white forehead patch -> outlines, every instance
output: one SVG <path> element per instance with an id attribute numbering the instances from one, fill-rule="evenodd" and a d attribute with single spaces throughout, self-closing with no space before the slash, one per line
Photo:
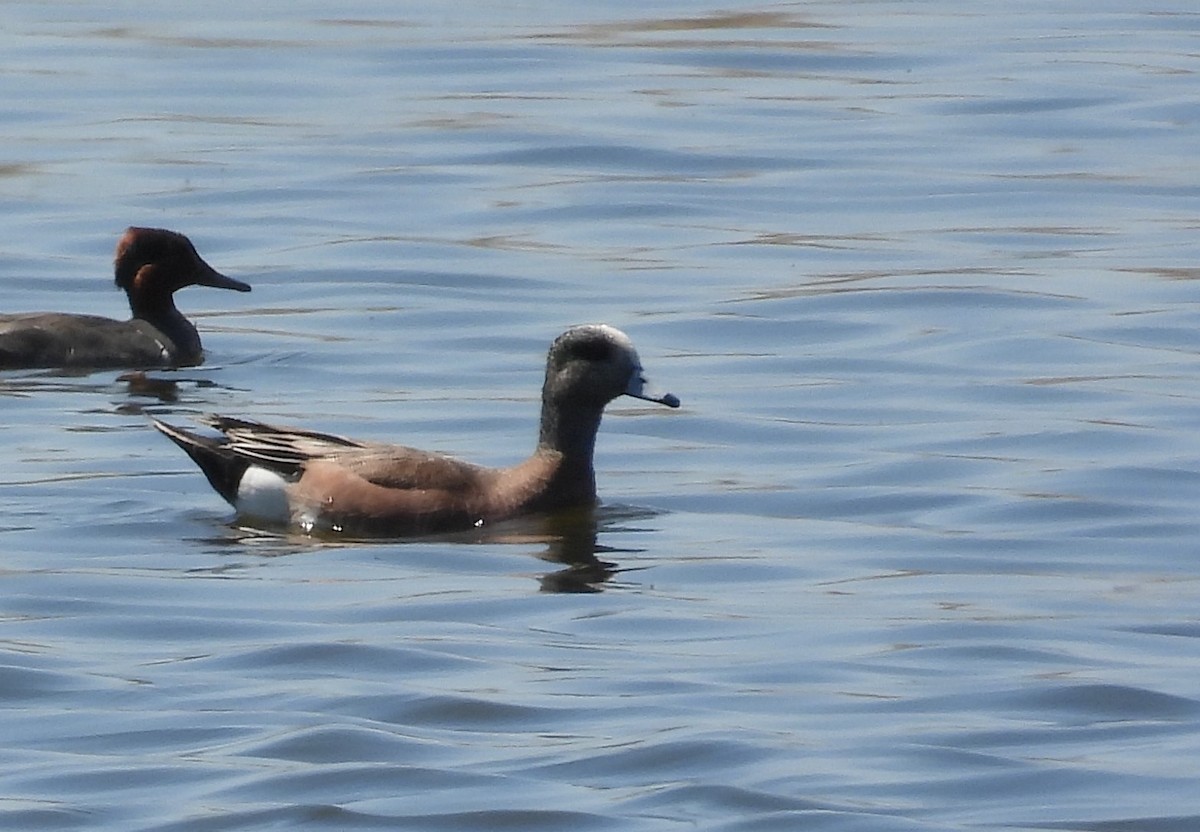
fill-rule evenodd
<path id="1" fill-rule="evenodd" d="M 637 351 L 631 339 L 622 331 L 608 324 L 597 324 L 592 327 L 603 333 L 613 343 L 628 354 L 634 359 L 634 363 L 640 365 L 640 360 L 638 356 Z"/>

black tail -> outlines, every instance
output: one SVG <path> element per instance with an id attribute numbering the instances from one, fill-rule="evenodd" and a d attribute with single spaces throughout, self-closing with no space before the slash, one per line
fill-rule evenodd
<path id="1" fill-rule="evenodd" d="M 231 505 L 236 506 L 238 486 L 250 463 L 226 447 L 226 441 L 222 438 L 213 438 L 197 435 L 152 418 L 154 426 L 187 453 L 203 472 L 211 486 Z"/>

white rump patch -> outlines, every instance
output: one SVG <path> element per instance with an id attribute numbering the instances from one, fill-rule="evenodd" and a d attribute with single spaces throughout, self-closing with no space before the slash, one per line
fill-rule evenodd
<path id="1" fill-rule="evenodd" d="M 280 475 L 269 470 L 252 465 L 246 470 L 238 486 L 236 507 L 239 514 L 280 523 L 289 523 L 291 514 L 287 496 L 288 481 Z"/>

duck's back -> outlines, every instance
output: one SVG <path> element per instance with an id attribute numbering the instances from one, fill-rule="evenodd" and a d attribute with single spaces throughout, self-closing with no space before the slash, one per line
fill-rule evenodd
<path id="1" fill-rule="evenodd" d="M 172 363 L 174 351 L 170 340 L 151 325 L 141 320 L 119 321 L 99 316 L 58 313 L 31 313 L 0 316 L 0 369 L 63 367 L 70 368 L 157 367 Z"/>

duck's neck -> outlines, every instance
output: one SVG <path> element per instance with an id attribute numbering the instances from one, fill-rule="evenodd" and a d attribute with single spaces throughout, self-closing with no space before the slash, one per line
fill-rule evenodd
<path id="1" fill-rule="evenodd" d="M 560 483 L 560 488 L 574 495 L 574 502 L 580 502 L 579 497 L 584 494 L 591 500 L 595 500 L 595 482 L 593 464 L 594 444 L 604 408 L 577 404 L 561 404 L 544 399 L 543 403 L 538 445 L 538 453 L 554 452 L 561 457 L 556 476 Z"/>
<path id="2" fill-rule="evenodd" d="M 129 299 L 133 317 L 147 322 L 169 339 L 174 360 L 180 363 L 190 363 L 199 360 L 202 354 L 202 346 L 197 329 L 174 305 L 172 295 L 146 298 L 131 295 Z"/>

